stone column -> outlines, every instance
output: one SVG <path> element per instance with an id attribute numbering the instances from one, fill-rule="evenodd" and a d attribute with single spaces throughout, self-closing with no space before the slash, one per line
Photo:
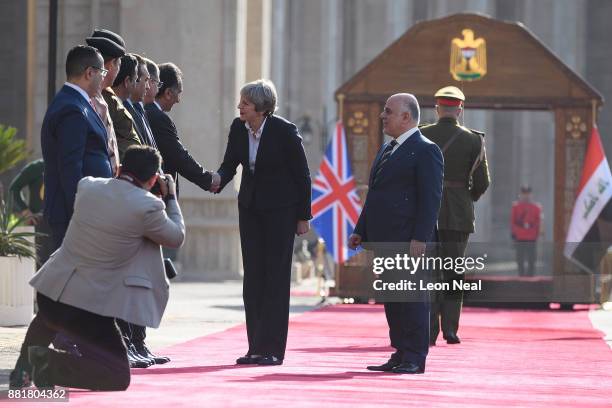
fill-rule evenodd
<path id="1" fill-rule="evenodd" d="M 244 64 L 239 64 L 237 50 L 240 28 L 242 1 L 188 0 L 177 2 L 169 2 L 162 0 L 124 0 L 121 4 L 120 31 L 125 40 L 129 51 L 146 55 L 158 63 L 173 61 L 183 72 L 183 90 L 181 102 L 174 106 L 170 114 L 177 126 L 180 139 L 191 154 L 203 167 L 216 170 L 221 162 L 230 125 L 236 113 L 237 77 Z M 187 228 L 187 239 L 178 256 L 182 276 L 206 280 L 239 278 L 241 269 L 241 264 L 237 217 L 236 191 L 230 183 L 220 195 L 212 195 L 179 176 L 181 193 L 180 201 Z M 161 27 L 172 27 L 172 30 L 164 30 L 165 35 L 159 35 Z"/>
<path id="2" fill-rule="evenodd" d="M 245 80 L 248 82 L 261 78 L 270 78 L 270 47 L 271 43 L 270 39 L 271 31 L 271 0 L 246 0 L 246 32 L 245 51 Z"/>
<path id="3" fill-rule="evenodd" d="M 32 149 L 35 144 L 35 138 L 33 124 L 35 65 L 35 31 L 36 5 L 33 0 L 17 2 L 3 1 L 1 7 L 0 22 L 4 30 L 8 34 L 4 40 L 0 41 L 0 60 L 2 67 L 0 74 L 0 88 L 4 95 L 0 101 L 0 124 L 17 128 L 17 138 L 26 140 L 28 148 Z M 2 181 L 6 190 L 18 169 L 14 169 L 3 176 Z M 0 195 L 4 193 L 0 188 Z"/>
<path id="4" fill-rule="evenodd" d="M 4 94 L 0 104 L 0 123 L 6 126 L 12 126 L 18 129 L 17 137 L 26 139 L 30 146 L 32 141 L 32 126 L 28 123 L 31 115 L 32 91 L 34 77 L 32 69 L 35 65 L 35 14 L 36 10 L 34 1 L 29 0 L 21 2 L 3 2 L 0 22 L 11 39 L 0 42 L 0 58 L 3 68 L 0 72 L 0 88 Z"/>

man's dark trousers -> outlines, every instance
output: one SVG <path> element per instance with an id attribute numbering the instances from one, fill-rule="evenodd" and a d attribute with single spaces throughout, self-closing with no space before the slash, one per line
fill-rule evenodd
<path id="1" fill-rule="evenodd" d="M 436 271 L 437 282 L 447 282 L 450 286 L 451 290 L 447 291 L 437 291 L 431 305 L 430 339 L 437 339 L 441 327 L 443 335 L 451 334 L 457 334 L 463 297 L 463 289 L 453 290 L 453 281 L 463 280 L 466 274 L 459 274 L 452 270 L 448 271 Z M 438 250 L 438 256 L 443 259 L 449 257 L 453 258 L 464 257 L 468 239 L 470 233 L 450 230 L 438 230 L 439 243 Z"/>
<path id="2" fill-rule="evenodd" d="M 20 354 L 18 364 L 24 364 L 27 360 L 28 346 L 39 346 L 48 347 L 55 336 L 60 331 L 65 332 L 72 338 L 78 341 L 81 357 L 61 351 L 49 350 L 50 381 L 55 385 L 96 390 L 124 390 L 129 386 L 130 374 L 125 345 L 113 318 L 99 315 L 55 301 L 39 293 L 36 298 L 40 309 L 28 328 Z"/>

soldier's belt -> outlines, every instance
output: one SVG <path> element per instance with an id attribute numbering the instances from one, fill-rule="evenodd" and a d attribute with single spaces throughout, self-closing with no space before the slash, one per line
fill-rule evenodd
<path id="1" fill-rule="evenodd" d="M 463 188 L 467 187 L 467 184 L 464 182 L 458 181 L 454 181 L 444 180 L 443 185 L 444 187 L 449 188 Z"/>

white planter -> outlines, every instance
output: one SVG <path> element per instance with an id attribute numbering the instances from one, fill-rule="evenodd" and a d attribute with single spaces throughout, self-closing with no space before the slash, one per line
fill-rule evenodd
<path id="1" fill-rule="evenodd" d="M 28 283 L 35 271 L 35 261 L 32 259 L 13 257 L 0 257 L 0 326 L 7 326 L 28 325 L 33 317 L 34 290 Z M 33 230 L 33 229 L 19 229 L 21 230 Z"/>
<path id="2" fill-rule="evenodd" d="M 34 260 L 22 258 L 21 260 L 17 257 L 0 257 L 0 326 L 7 326 L 28 325 L 32 319 L 33 315 L 34 290 L 28 283 L 34 274 L 35 268 Z"/>

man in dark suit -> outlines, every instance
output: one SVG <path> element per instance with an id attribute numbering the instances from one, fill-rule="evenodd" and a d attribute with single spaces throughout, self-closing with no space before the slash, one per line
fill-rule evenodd
<path id="1" fill-rule="evenodd" d="M 168 114 L 174 105 L 180 102 L 180 95 L 182 91 L 182 73 L 174 63 L 164 63 L 159 66 L 159 75 L 162 85 L 158 92 L 154 102 L 145 106 L 147 116 L 158 148 L 162 156 L 164 173 L 172 175 L 177 182 L 177 194 L 179 185 L 178 174 L 205 190 L 209 190 L 213 181 L 213 173 L 206 170 L 192 157 L 179 139 L 177 128 Z M 214 180 L 218 185 L 218 177 Z"/>
<path id="2" fill-rule="evenodd" d="M 349 246 L 355 250 L 362 242 L 383 243 L 409 243 L 409 256 L 420 257 L 425 253 L 427 244 L 434 238 L 442 191 L 443 161 L 441 152 L 437 145 L 422 136 L 418 128 L 420 112 L 416 98 L 410 94 L 395 94 L 388 99 L 381 115 L 384 133 L 394 139 L 382 146 L 372 166 L 367 197 L 354 232 L 349 238 Z M 390 371 L 403 374 L 424 373 L 428 347 L 429 325 L 429 305 L 427 293 L 423 293 L 421 297 L 408 302 L 385 302 L 385 310 L 392 347 L 396 349 L 387 363 L 377 366 L 367 366 L 370 371 Z"/>
<path id="3" fill-rule="evenodd" d="M 135 85 L 131 91 L 129 97 L 124 101 L 124 105 L 128 110 L 132 116 L 136 125 L 136 129 L 142 143 L 151 147 L 157 148 L 150 126 L 146 117 L 142 103 L 145 95 L 148 93 L 153 85 L 151 82 L 151 76 L 148 71 L 147 65 L 144 59 L 137 54 L 133 54 L 137 61 L 137 75 Z"/>
<path id="4" fill-rule="evenodd" d="M 140 56 L 136 54 L 131 54 L 135 59 L 137 64 L 135 68 L 136 72 L 133 84 L 129 89 L 129 96 L 121 92 L 123 104 L 130 114 L 136 126 L 136 130 L 142 144 L 157 149 L 151 130 L 145 115 L 142 103 L 143 98 L 150 88 L 150 77 L 145 60 Z M 134 346 L 135 357 L 141 356 L 157 364 L 164 364 L 170 361 L 170 358 L 153 354 L 149 349 L 145 343 L 146 335 L 146 329 L 144 326 L 118 321 L 118 324 L 121 330 L 127 337 L 126 344 L 130 344 Z M 140 365 L 137 361 L 131 360 L 130 363 L 134 366 Z M 120 92 L 116 92 L 118 96 Z"/>
<path id="5" fill-rule="evenodd" d="M 103 123 L 93 107 L 91 100 L 101 89 L 101 84 L 107 72 L 104 68 L 104 61 L 100 53 L 93 47 L 79 45 L 69 51 L 66 62 L 67 81 L 50 104 L 42 124 L 41 136 L 42 152 L 45 165 L 44 183 L 45 193 L 45 203 L 44 214 L 50 226 L 53 251 L 60 246 L 72 215 L 77 186 L 80 179 L 86 176 L 103 177 L 113 177 L 109 157 L 107 133 Z"/>

